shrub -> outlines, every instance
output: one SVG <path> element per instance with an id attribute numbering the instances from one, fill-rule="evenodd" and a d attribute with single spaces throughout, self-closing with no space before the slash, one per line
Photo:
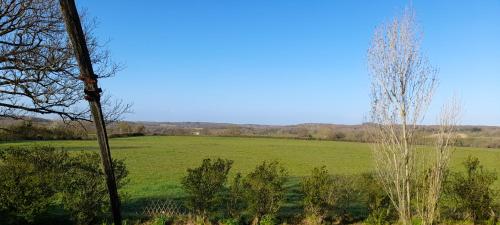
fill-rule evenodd
<path id="1" fill-rule="evenodd" d="M 240 218 L 245 208 L 244 194 L 243 179 L 242 175 L 238 172 L 233 179 L 228 189 L 228 194 L 227 192 L 225 203 L 226 201 L 226 211 L 229 217 L 234 218 Z"/>
<path id="2" fill-rule="evenodd" d="M 30 121 L 24 121 L 23 123 L 11 125 L 4 129 L 0 133 L 0 139 L 3 140 L 71 140 L 87 138 L 87 134 L 82 130 L 77 127 L 73 127 L 69 125 L 55 123 L 51 126 L 35 125 Z"/>
<path id="3" fill-rule="evenodd" d="M 230 168 L 231 168 L 233 161 L 227 160 L 219 159 L 214 160 L 208 159 L 204 159 L 201 165 L 196 168 L 187 170 L 187 175 L 182 180 L 183 187 L 188 195 L 188 207 L 204 217 L 209 213 L 215 212 L 220 206 L 220 201 L 222 197 Z"/>
<path id="4" fill-rule="evenodd" d="M 184 225 L 212 225 L 211 221 L 206 218 L 208 217 L 198 215 L 194 215 L 194 216 L 189 214 L 189 215 L 181 217 L 178 218 L 181 219 L 173 224 Z"/>
<path id="5" fill-rule="evenodd" d="M 303 201 L 304 209 L 308 217 L 309 216 L 315 215 L 322 218 L 331 210 L 334 202 L 333 190 L 333 186 L 334 182 L 332 178 L 328 173 L 325 166 L 318 168 L 314 168 L 310 177 L 304 178 L 301 185 L 301 190 L 304 196 Z"/>
<path id="6" fill-rule="evenodd" d="M 96 224 L 101 217 L 104 209 L 107 205 L 107 189 L 104 182 L 104 172 L 99 168 L 100 161 L 98 153 L 84 153 L 73 156 L 68 155 L 66 151 L 48 147 L 33 147 L 9 148 L 0 150 L 0 213 L 7 219 L 6 223 L 24 223 L 35 222 L 37 217 L 47 211 L 49 207 L 58 205 L 62 202 L 63 208 L 67 210 L 74 221 L 79 224 Z M 128 173 L 123 161 L 114 160 L 114 167 L 119 188 L 125 183 L 125 179 Z"/>
<path id="7" fill-rule="evenodd" d="M 360 182 L 360 177 L 353 175 L 337 175 L 333 177 L 333 194 L 334 208 L 337 215 L 340 223 L 345 223 L 354 221 L 353 214 L 353 207 L 356 207 L 362 200 L 362 192 Z"/>
<path id="8" fill-rule="evenodd" d="M 342 132 L 335 132 L 334 136 L 334 140 L 341 140 L 346 138 L 346 134 Z"/>
<path id="9" fill-rule="evenodd" d="M 365 223 L 373 225 L 381 225 L 390 224 L 391 221 L 395 219 L 394 211 L 389 197 L 375 177 L 376 175 L 370 173 L 366 173 L 361 175 L 361 182 L 358 186 L 362 187 L 362 192 L 364 196 L 364 202 L 365 206 L 368 211 L 368 216 L 365 221 Z"/>
<path id="10" fill-rule="evenodd" d="M 337 222 L 341 223 L 352 222 L 355 216 L 367 215 L 362 212 L 368 212 L 369 217 L 367 222 L 371 224 L 380 224 L 373 221 L 387 221 L 391 218 L 392 212 L 390 199 L 376 180 L 372 174 L 352 175 L 338 175 L 330 176 L 324 166 L 319 168 L 314 168 L 311 176 L 303 179 L 302 188 L 304 209 L 306 213 L 306 218 L 303 222 L 308 224 L 313 223 L 320 223 L 329 215 L 335 213 L 337 217 Z"/>
<path id="11" fill-rule="evenodd" d="M 110 138 L 115 138 L 132 137 L 145 136 L 145 134 L 143 133 L 126 133 L 124 134 L 111 134 L 107 136 Z"/>
<path id="12" fill-rule="evenodd" d="M 100 158 L 98 154 L 94 153 L 82 153 L 69 159 L 66 165 L 65 178 L 62 183 L 62 202 L 65 209 L 69 211 L 72 218 L 77 224 L 96 224 L 103 216 L 109 206 L 108 192 L 106 184 L 104 171 L 100 167 Z M 113 165 L 117 187 L 120 188 L 127 182 L 126 177 L 128 173 L 123 161 L 113 160 Z"/>
<path id="13" fill-rule="evenodd" d="M 314 214 L 308 214 L 310 215 L 306 215 L 299 224 L 304 225 L 320 225 L 324 224 L 324 218 Z"/>
<path id="14" fill-rule="evenodd" d="M 239 220 L 235 218 L 229 218 L 231 219 L 226 219 L 219 221 L 219 225 L 239 225 Z"/>
<path id="15" fill-rule="evenodd" d="M 0 212 L 7 223 L 21 223 L 32 222 L 41 214 L 46 211 L 53 202 L 54 196 L 58 190 L 57 183 L 62 176 L 63 172 L 61 167 L 65 162 L 68 156 L 66 152 L 48 147 L 35 147 L 31 149 L 25 148 L 13 148 L 9 148 L 0 150 Z"/>
<path id="16" fill-rule="evenodd" d="M 387 210 L 383 209 L 378 209 L 371 211 L 367 218 L 366 217 L 365 223 L 369 225 L 389 225 L 390 218 Z"/>
<path id="17" fill-rule="evenodd" d="M 262 218 L 262 216 L 267 215 L 271 216 L 275 215 L 281 206 L 285 193 L 285 189 L 284 185 L 287 180 L 287 171 L 276 161 L 268 162 L 264 161 L 262 164 L 257 166 L 254 171 L 248 174 L 244 180 L 243 184 L 245 191 L 245 199 L 248 205 L 248 208 L 253 215 L 257 218 Z"/>
<path id="18" fill-rule="evenodd" d="M 476 223 L 481 220 L 487 220 L 494 213 L 496 192 L 492 187 L 492 186 L 497 179 L 497 173 L 484 169 L 477 158 L 469 156 L 464 162 L 465 172 L 459 172 L 451 173 L 445 184 L 445 197 L 448 201 L 444 203 L 445 212 L 454 219 L 466 219 L 474 221 Z"/>
<path id="19" fill-rule="evenodd" d="M 154 218 L 151 223 L 150 225 L 164 225 L 168 224 L 172 222 L 172 218 L 171 217 L 163 216 L 165 215 L 161 215 L 159 216 Z"/>
<path id="20" fill-rule="evenodd" d="M 259 225 L 275 225 L 276 223 L 274 215 L 271 215 L 267 214 L 263 216 L 262 217 L 259 222 Z"/>

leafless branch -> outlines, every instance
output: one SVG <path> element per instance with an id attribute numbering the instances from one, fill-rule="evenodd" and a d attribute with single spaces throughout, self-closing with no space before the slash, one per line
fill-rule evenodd
<path id="1" fill-rule="evenodd" d="M 371 107 L 371 121 L 374 125 L 372 134 L 374 138 L 373 153 L 380 180 L 398 212 L 400 221 L 404 225 L 411 224 L 412 212 L 411 204 L 414 185 L 412 178 L 415 172 L 416 152 L 415 137 L 418 123 L 422 121 L 437 84 L 436 74 L 437 70 L 429 64 L 425 57 L 420 53 L 420 32 L 415 20 L 415 12 L 410 8 L 406 8 L 401 15 L 376 29 L 371 45 L 368 51 L 368 63 L 372 80 Z"/>
<path id="2" fill-rule="evenodd" d="M 0 116 L 4 117 L 21 118 L 27 114 L 48 114 L 60 116 L 64 121 L 84 120 L 90 120 L 88 107 L 83 107 L 84 103 L 83 83 L 78 79 L 80 75 L 71 44 L 68 39 L 60 12 L 58 2 L 54 0 L 0 0 Z M 85 33 L 95 71 L 100 78 L 105 78 L 115 75 L 121 67 L 111 60 L 109 51 L 99 42 L 93 33 L 96 25 L 95 20 L 89 19 L 84 13 L 83 17 Z M 110 119 L 118 119 L 122 113 L 129 111 L 130 105 L 117 101 L 107 101 L 107 104 L 121 103 L 117 105 L 104 106 L 110 110 Z"/>

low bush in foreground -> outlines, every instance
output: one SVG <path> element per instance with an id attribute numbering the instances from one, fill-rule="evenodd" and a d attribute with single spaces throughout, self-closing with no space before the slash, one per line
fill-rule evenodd
<path id="1" fill-rule="evenodd" d="M 243 182 L 245 200 L 248 205 L 248 209 L 252 215 L 258 219 L 268 216 L 266 218 L 274 217 L 282 205 L 286 191 L 284 185 L 287 180 L 287 172 L 283 166 L 277 161 L 267 162 L 265 161 L 256 167 L 255 170 L 248 174 L 245 178 Z"/>
<path id="2" fill-rule="evenodd" d="M 466 220 L 471 221 L 476 224 L 489 221 L 495 224 L 498 219 L 499 207 L 498 202 L 494 201 L 498 198 L 498 191 L 492 188 L 497 178 L 497 173 L 486 169 L 482 166 L 477 158 L 469 157 L 462 163 L 466 171 L 458 172 L 451 172 L 448 177 L 445 184 L 445 197 L 441 203 L 441 207 L 444 214 L 451 219 L 460 220 Z"/>
<path id="3" fill-rule="evenodd" d="M 233 161 L 225 159 L 204 159 L 198 167 L 188 169 L 182 183 L 188 198 L 176 202 L 180 206 L 185 202 L 191 211 L 170 215 L 155 214 L 146 224 L 192 225 L 205 224 L 235 225 L 239 224 L 254 225 L 297 224 L 309 225 L 332 224 L 367 224 L 380 225 L 397 223 L 397 216 L 392 208 L 391 201 L 378 182 L 377 176 L 373 174 L 343 175 L 330 175 L 325 166 L 313 169 L 310 176 L 304 177 L 299 186 L 284 186 L 289 179 L 286 169 L 277 161 L 266 161 L 259 164 L 247 174 L 231 174 Z M 99 155 L 95 153 L 71 153 L 50 147 L 39 146 L 35 147 L 6 148 L 0 150 L 0 224 L 30 224 L 39 222 L 41 218 L 56 211 L 72 220 L 67 222 L 82 224 L 98 224 L 107 219 L 107 192 Z M 497 173 L 483 167 L 477 158 L 469 157 L 464 163 L 464 170 L 456 172 L 448 172 L 443 188 L 444 192 L 439 203 L 440 216 L 435 224 L 498 224 L 499 205 L 498 201 L 498 191 L 492 188 L 497 179 Z M 126 184 L 128 172 L 123 161 L 115 160 L 114 165 L 119 188 Z M 293 215 L 286 214 L 292 198 L 302 203 L 302 209 L 293 207 Z"/>
<path id="4" fill-rule="evenodd" d="M 186 178 L 197 174 L 196 178 L 197 184 L 213 183 L 217 188 L 211 189 L 196 188 L 200 195 L 205 195 L 202 199 L 208 196 L 220 196 L 220 208 L 222 212 L 216 217 L 205 217 L 204 223 L 233 225 L 238 224 L 267 225 L 284 223 L 309 225 L 332 224 L 360 224 L 383 225 L 397 223 L 397 215 L 392 205 L 390 197 L 385 193 L 375 174 L 343 175 L 331 175 L 325 167 L 314 168 L 309 176 L 303 178 L 299 188 L 303 211 L 296 214 L 292 218 L 281 215 L 280 210 L 285 203 L 285 195 L 291 191 L 284 187 L 288 179 L 286 170 L 278 161 L 264 162 L 259 165 L 251 172 L 245 176 L 237 173 L 226 187 L 226 180 L 233 161 L 218 159 L 216 160 L 204 160 L 201 166 L 195 169 L 190 169 Z M 495 173 L 484 169 L 476 158 L 469 158 L 464 162 L 465 172 L 450 172 L 447 177 L 441 202 L 439 202 L 440 214 L 436 224 L 497 224 L 499 208 L 496 200 L 498 196 L 497 191 L 491 188 L 497 178 Z M 216 211 L 216 207 L 209 210 Z M 417 220 L 414 224 L 421 224 Z M 194 171 L 204 171 L 203 173 Z"/>
<path id="5" fill-rule="evenodd" d="M 287 180 L 287 173 L 283 166 L 276 161 L 268 162 L 264 162 L 256 167 L 255 170 L 244 177 L 239 173 L 235 175 L 229 186 L 226 185 L 227 177 L 232 165 L 232 160 L 216 159 L 204 159 L 200 166 L 192 169 L 187 169 L 187 174 L 182 181 L 183 187 L 188 195 L 187 200 L 187 207 L 194 213 L 208 219 L 226 218 L 224 223 L 232 223 L 239 222 L 244 213 L 258 223 L 263 217 L 267 218 L 262 222 L 270 223 L 272 217 L 273 222 L 276 214 L 282 205 L 286 191 L 284 185 Z"/>
<path id="6" fill-rule="evenodd" d="M 231 160 L 215 159 L 217 160 L 205 159 L 199 167 L 187 170 L 187 175 L 183 178 L 182 183 L 184 189 L 188 195 L 188 204 L 189 208 L 198 214 L 205 216 L 213 215 L 217 210 L 221 208 L 222 193 L 224 192 L 228 174 L 233 162 Z"/>
<path id="7" fill-rule="evenodd" d="M 328 214 L 333 207 L 335 201 L 334 196 L 334 189 L 333 191 L 334 182 L 333 177 L 329 174 L 325 166 L 319 168 L 313 168 L 311 176 L 304 178 L 302 182 L 301 190 L 304 196 L 303 199 L 304 210 L 308 218 L 314 220 L 316 219 L 320 221 L 324 219 Z"/>
<path id="8" fill-rule="evenodd" d="M 69 155 L 65 150 L 43 146 L 0 149 L 0 224 L 27 224 L 37 222 L 39 218 L 54 208 L 62 208 L 76 224 L 97 224 L 103 220 L 107 205 L 107 189 L 104 179 L 104 173 L 100 167 L 101 162 L 98 153 L 83 153 Z M 115 173 L 119 188 L 125 184 L 128 172 L 123 162 L 119 160 L 114 160 Z"/>

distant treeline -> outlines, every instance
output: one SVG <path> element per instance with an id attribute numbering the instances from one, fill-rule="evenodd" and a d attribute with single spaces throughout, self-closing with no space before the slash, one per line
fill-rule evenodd
<path id="1" fill-rule="evenodd" d="M 30 140 L 70 140 L 87 139 L 88 135 L 86 131 L 81 127 L 76 127 L 67 124 L 55 122 L 50 124 L 42 125 L 38 125 L 31 121 L 22 121 L 21 123 L 17 123 L 6 126 L 1 128 L 0 135 L 0 140 L 5 141 Z"/>
<path id="2" fill-rule="evenodd" d="M 320 124 L 306 124 L 285 126 L 240 125 L 228 124 L 212 126 L 204 124 L 197 126 L 190 124 L 183 126 L 181 122 L 176 124 L 152 124 L 145 125 L 145 131 L 147 135 L 153 135 L 194 136 L 198 135 L 202 136 L 249 137 L 262 137 L 285 138 L 311 140 L 323 140 L 338 141 L 361 142 L 371 142 L 371 138 L 369 132 L 368 124 L 360 125 L 342 125 Z M 500 127 L 459 126 L 457 142 L 454 145 L 461 147 L 471 147 L 500 148 Z M 421 126 L 418 133 L 417 142 L 424 145 L 431 143 L 438 131 L 436 126 Z"/>
<path id="3" fill-rule="evenodd" d="M 39 140 L 74 140 L 95 139 L 95 133 L 91 123 L 85 122 L 66 122 L 58 121 L 44 122 L 28 120 L 24 120 L 22 121 L 18 121 L 7 124 L 4 123 L 0 130 L 0 140 L 3 141 Z M 126 122 L 122 123 L 111 124 L 108 129 L 108 136 L 111 138 L 138 136 L 145 136 L 145 128 L 141 125 L 134 125 Z"/>
<path id="4" fill-rule="evenodd" d="M 356 142 L 370 142 L 370 137 L 368 129 L 369 124 L 353 125 L 311 124 L 305 124 L 282 126 L 260 125 L 244 125 L 213 123 L 200 123 L 190 122 L 168 123 L 140 122 L 116 122 L 108 125 L 108 133 L 110 138 L 151 135 L 184 136 L 213 136 L 236 137 L 264 137 L 315 140 L 345 141 Z M 6 141 L 17 140 L 43 140 L 94 139 L 94 129 L 91 123 L 87 122 L 76 123 L 78 122 L 65 123 L 58 121 L 39 120 L 35 121 L 11 121 L 7 122 L 4 120 L 1 127 L 0 140 Z M 500 148 L 500 127 L 484 126 L 460 126 L 458 133 L 459 137 L 455 145 L 465 147 Z M 418 142 L 424 145 L 432 141 L 437 130 L 437 126 L 421 126 L 419 130 Z"/>

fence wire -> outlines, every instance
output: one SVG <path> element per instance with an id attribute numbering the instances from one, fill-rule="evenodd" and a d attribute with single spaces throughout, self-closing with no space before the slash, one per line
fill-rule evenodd
<path id="1" fill-rule="evenodd" d="M 187 214 L 187 210 L 179 204 L 171 200 L 154 200 L 150 202 L 149 202 L 147 206 L 143 208 L 142 213 L 143 216 L 153 217 L 164 216 L 168 216 L 168 217 L 185 215 Z"/>

